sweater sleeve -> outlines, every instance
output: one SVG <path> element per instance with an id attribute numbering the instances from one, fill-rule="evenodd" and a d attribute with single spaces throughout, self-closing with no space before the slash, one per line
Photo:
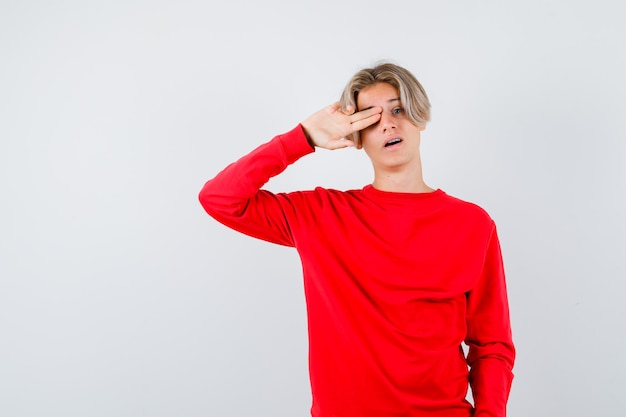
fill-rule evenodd
<path id="1" fill-rule="evenodd" d="M 513 377 L 512 369 L 515 357 L 515 350 L 512 339 L 507 293 L 500 246 L 495 226 L 493 226 L 480 278 L 477 284 L 468 295 L 467 329 L 468 361 L 470 368 L 470 378 L 475 410 L 474 417 L 506 417 L 506 407 Z"/>
<path id="2" fill-rule="evenodd" d="M 285 134 L 279 135 L 228 166 L 205 184 L 199 195 L 199 199 L 206 212 L 218 221 L 231 228 L 256 238 L 287 246 L 294 246 L 294 240 L 283 210 L 284 204 L 288 204 L 287 195 L 275 194 L 261 189 L 270 179 L 284 171 L 288 166 L 307 154 L 314 152 L 314 148 L 308 143 L 300 124 L 298 126 Z"/>

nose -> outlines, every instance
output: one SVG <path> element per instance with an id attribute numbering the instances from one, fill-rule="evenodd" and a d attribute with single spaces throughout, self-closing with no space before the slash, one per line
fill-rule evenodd
<path id="1" fill-rule="evenodd" d="M 381 117 L 379 121 L 379 126 L 382 132 L 384 133 L 396 128 L 396 122 L 395 117 L 391 114 L 387 112 L 382 112 Z"/>

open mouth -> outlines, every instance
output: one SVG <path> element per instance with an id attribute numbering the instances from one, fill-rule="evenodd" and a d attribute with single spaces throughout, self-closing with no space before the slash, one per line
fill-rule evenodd
<path id="1" fill-rule="evenodd" d="M 391 139 L 385 143 L 384 147 L 389 147 L 397 144 L 403 141 L 399 138 L 394 138 L 392 139 Z"/>

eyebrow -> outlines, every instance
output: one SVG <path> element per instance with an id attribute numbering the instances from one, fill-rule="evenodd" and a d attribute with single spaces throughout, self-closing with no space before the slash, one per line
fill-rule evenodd
<path id="1" fill-rule="evenodd" d="M 392 103 L 396 101 L 400 101 L 400 98 L 397 97 L 395 98 L 390 99 L 386 102 L 391 103 Z M 364 111 L 372 108 L 375 106 L 369 106 L 369 107 L 358 110 L 360 111 Z"/>

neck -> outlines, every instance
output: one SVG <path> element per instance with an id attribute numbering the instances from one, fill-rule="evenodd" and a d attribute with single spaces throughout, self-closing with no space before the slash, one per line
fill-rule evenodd
<path id="1" fill-rule="evenodd" d="M 423 179 L 421 162 L 412 165 L 411 167 L 393 168 L 374 168 L 375 176 L 372 186 L 381 191 L 407 193 L 426 193 L 436 191 L 426 184 Z"/>

